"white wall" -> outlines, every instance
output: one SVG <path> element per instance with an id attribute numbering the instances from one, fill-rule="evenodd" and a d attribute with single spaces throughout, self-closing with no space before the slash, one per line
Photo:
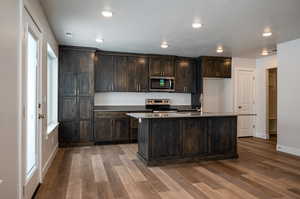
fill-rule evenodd
<path id="1" fill-rule="evenodd" d="M 222 93 L 223 95 L 223 89 L 224 79 L 216 78 L 204 78 L 203 81 L 203 111 L 208 112 L 222 112 L 223 106 L 222 102 L 223 98 Z"/>
<path id="2" fill-rule="evenodd" d="M 277 149 L 280 151 L 286 152 L 298 155 L 300 156 L 300 115 L 299 117 L 300 109 L 300 85 L 299 81 L 300 67 L 299 57 L 300 47 L 300 39 L 291 41 L 279 44 L 277 47 L 278 51 L 278 138 Z"/>
<path id="3" fill-rule="evenodd" d="M 47 97 L 47 43 L 50 44 L 54 52 L 58 56 L 58 45 L 56 41 L 55 37 L 50 27 L 39 0 L 25 0 L 24 3 L 26 7 L 29 11 L 35 22 L 42 31 L 43 38 L 42 57 L 42 76 L 43 80 L 42 84 L 43 96 L 43 112 L 46 113 L 47 111 L 47 101 L 46 103 Z M 42 141 L 42 162 L 43 176 L 52 162 L 51 161 L 58 147 L 58 130 L 54 129 L 48 136 L 47 133 L 47 119 L 44 119 L 43 121 L 42 134 L 43 132 Z"/>
<path id="4" fill-rule="evenodd" d="M 191 96 L 190 94 L 172 93 L 161 93 L 157 92 L 149 93 L 138 93 L 118 92 L 109 92 L 105 93 L 95 93 L 95 105 L 104 106 L 125 105 L 145 105 L 145 99 L 150 98 L 167 98 L 171 99 L 171 104 L 174 105 L 190 105 L 191 103 Z"/>
<path id="5" fill-rule="evenodd" d="M 0 37 L 0 103 L 0 179 L 4 181 L 0 185 L 0 199 L 17 199 L 20 195 L 20 178 L 19 180 L 20 172 L 19 168 L 20 149 L 19 151 L 21 133 L 20 132 L 20 112 L 19 108 L 20 98 L 19 94 L 20 82 L 20 52 L 21 48 L 20 43 L 20 34 L 21 4 L 22 2 L 18 0 L 1 0 L 0 13 L 0 27 L 1 25 Z"/>
<path id="6" fill-rule="evenodd" d="M 257 113 L 256 122 L 256 136 L 262 138 L 267 138 L 267 128 L 266 124 L 267 118 L 267 87 L 267 69 L 270 68 L 276 68 L 277 66 L 277 57 L 275 54 L 274 56 L 270 56 L 261 58 L 256 60 L 256 115 Z"/>

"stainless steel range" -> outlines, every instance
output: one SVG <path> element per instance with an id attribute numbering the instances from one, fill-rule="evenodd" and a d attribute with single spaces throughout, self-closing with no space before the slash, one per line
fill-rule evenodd
<path id="1" fill-rule="evenodd" d="M 150 109 L 154 112 L 159 112 L 157 113 L 164 112 L 177 112 L 177 109 L 172 107 L 171 106 L 170 99 L 146 99 L 145 105 L 147 109 Z"/>

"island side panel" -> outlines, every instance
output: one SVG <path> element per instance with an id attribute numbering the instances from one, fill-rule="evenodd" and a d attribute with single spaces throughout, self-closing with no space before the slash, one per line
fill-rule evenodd
<path id="1" fill-rule="evenodd" d="M 150 124 L 150 120 L 148 119 L 139 119 L 138 132 L 138 154 L 142 160 L 146 161 L 149 160 L 149 142 Z"/>
<path id="2" fill-rule="evenodd" d="M 231 155 L 235 156 L 237 152 L 236 148 L 238 147 L 236 146 L 237 140 L 237 118 L 238 117 L 235 116 L 231 117 L 219 117 L 209 118 L 208 121 L 208 128 L 207 126 L 209 141 L 208 140 L 209 145 L 208 150 L 209 148 L 209 154 L 214 155 L 221 155 L 219 154 L 227 155 Z"/>

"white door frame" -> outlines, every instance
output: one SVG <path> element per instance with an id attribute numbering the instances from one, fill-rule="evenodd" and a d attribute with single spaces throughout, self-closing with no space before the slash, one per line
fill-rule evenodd
<path id="1" fill-rule="evenodd" d="M 38 56 L 37 79 L 37 84 L 36 82 L 37 90 L 37 104 L 42 104 L 42 47 L 43 49 L 42 43 L 43 39 L 42 38 L 42 34 L 39 28 L 35 22 L 26 8 L 24 6 L 23 13 L 23 22 L 22 53 L 22 133 L 22 190 L 23 188 L 22 194 L 22 198 L 26 198 L 28 194 L 25 188 L 28 182 L 26 174 L 26 120 L 25 120 L 27 109 L 26 105 L 27 89 L 27 38 L 29 31 L 37 38 L 38 42 Z M 37 140 L 36 138 L 37 149 L 36 153 L 37 159 L 37 177 L 38 183 L 42 183 L 42 128 L 43 130 L 42 124 L 42 120 L 37 118 Z M 37 109 L 37 114 L 42 113 L 42 106 Z"/>
<path id="2" fill-rule="evenodd" d="M 253 82 L 253 103 L 254 101 L 253 108 L 253 113 L 251 114 L 255 114 L 256 112 L 256 73 L 256 69 L 254 68 L 238 67 L 234 69 L 234 99 L 233 108 L 234 112 L 238 112 L 237 103 L 238 99 L 237 101 L 238 94 L 237 96 L 238 88 L 238 73 L 239 71 L 243 71 L 252 72 L 253 74 L 254 79 Z M 256 127 L 255 125 L 252 132 L 253 136 L 255 136 L 256 132 Z M 256 116 L 254 116 L 253 120 L 254 126 L 256 123 Z"/>

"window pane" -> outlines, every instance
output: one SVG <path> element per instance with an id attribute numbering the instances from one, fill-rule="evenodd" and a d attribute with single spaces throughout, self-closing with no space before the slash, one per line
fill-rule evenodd
<path id="1" fill-rule="evenodd" d="M 48 86 L 47 103 L 47 112 L 48 126 L 52 124 L 58 123 L 57 122 L 58 102 L 58 98 L 57 100 L 58 94 L 58 60 L 50 46 L 49 44 L 48 47 L 48 55 L 47 60 L 48 64 L 47 68 L 48 76 L 47 74 L 48 79 L 47 84 L 48 82 L 47 88 Z"/>
<path id="2" fill-rule="evenodd" d="M 36 142 L 37 122 L 36 124 L 37 116 L 37 100 L 36 102 L 37 94 L 37 89 L 36 85 L 37 81 L 37 67 L 38 57 L 37 59 L 38 51 L 38 45 L 37 40 L 35 40 L 33 36 L 29 33 L 28 38 L 28 48 L 27 50 L 28 54 L 27 61 L 28 59 L 27 68 L 27 113 L 26 130 L 27 134 L 26 141 L 27 150 L 26 153 L 27 153 L 26 160 L 27 158 L 26 165 L 26 173 L 29 174 L 36 164 Z"/>

